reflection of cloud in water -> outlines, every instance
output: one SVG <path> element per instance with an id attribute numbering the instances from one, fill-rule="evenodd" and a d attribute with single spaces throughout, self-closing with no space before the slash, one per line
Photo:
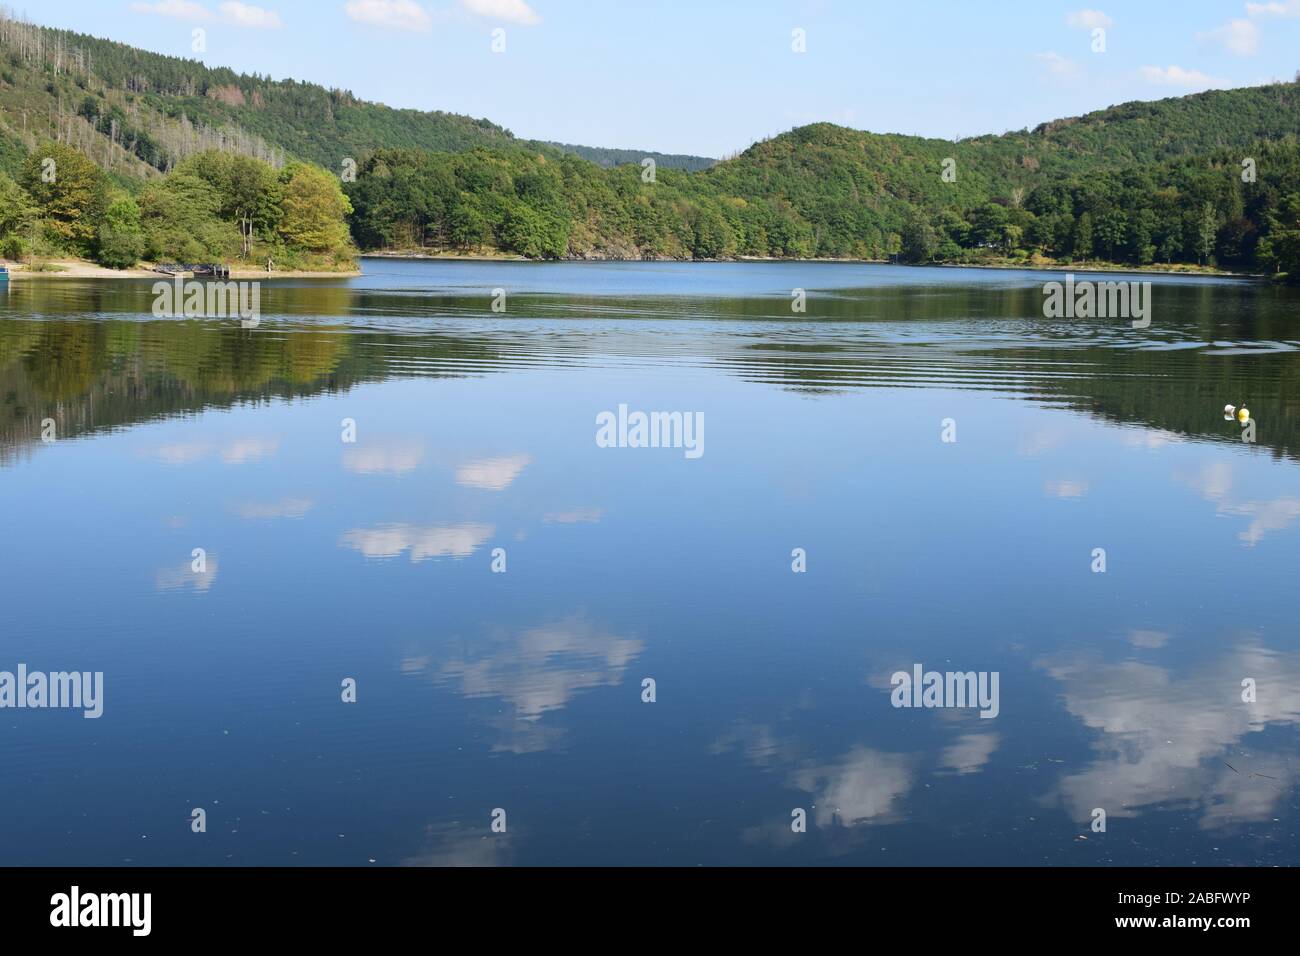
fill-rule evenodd
<path id="1" fill-rule="evenodd" d="M 231 440 L 221 444 L 208 441 L 175 442 L 144 449 L 142 453 L 168 466 L 182 466 L 197 463 L 217 453 L 225 464 L 238 465 L 250 463 L 272 455 L 279 449 L 280 438 L 245 437 Z"/>
<path id="2" fill-rule="evenodd" d="M 559 730 L 537 724 L 546 713 L 563 708 L 579 692 L 596 687 L 619 685 L 627 666 L 643 651 L 643 641 L 604 633 L 578 614 L 555 623 L 531 628 L 490 644 L 481 656 L 468 655 L 447 662 L 438 669 L 436 681 L 458 683 L 460 693 L 469 698 L 498 697 L 511 707 L 509 712 L 494 722 L 505 738 L 497 748 L 526 753 L 547 748 L 558 738 Z"/>
<path id="3" fill-rule="evenodd" d="M 573 524 L 578 523 L 598 523 L 604 515 L 604 510 L 599 508 L 577 508 L 564 511 L 547 513 L 542 520 L 547 523 Z"/>
<path id="4" fill-rule="evenodd" d="M 1209 501 L 1216 503 L 1218 514 L 1251 518 L 1250 524 L 1237 537 L 1249 547 L 1254 547 L 1267 533 L 1285 530 L 1300 517 L 1300 497 L 1284 496 L 1272 500 L 1256 501 L 1233 500 L 1231 494 L 1234 482 L 1233 468 L 1229 462 L 1213 462 L 1192 475 L 1182 475 L 1183 480 Z"/>
<path id="5" fill-rule="evenodd" d="M 1089 491 L 1089 483 L 1085 480 L 1076 480 L 1064 479 L 1062 480 L 1050 480 L 1044 483 L 1044 493 L 1054 497 L 1066 499 L 1083 497 Z"/>
<path id="6" fill-rule="evenodd" d="M 455 480 L 460 486 L 496 491 L 503 490 L 512 484 L 525 467 L 531 463 L 532 459 L 527 453 L 484 459 L 466 463 L 457 470 Z"/>
<path id="7" fill-rule="evenodd" d="M 959 737 L 955 743 L 944 749 L 939 759 L 942 768 L 958 775 L 964 775 L 980 771 L 988 761 L 1000 742 L 1000 735 L 996 733 L 967 733 Z"/>
<path id="8" fill-rule="evenodd" d="M 218 571 L 217 555 L 209 553 L 205 556 L 205 571 L 201 573 L 192 570 L 192 560 L 185 560 L 175 567 L 160 569 L 156 572 L 155 579 L 156 589 L 160 591 L 181 590 L 188 587 L 199 592 L 207 592 L 215 582 Z"/>
<path id="9" fill-rule="evenodd" d="M 1280 796 L 1290 788 L 1293 772 L 1275 755 L 1256 751 L 1254 756 L 1242 755 L 1235 748 L 1247 734 L 1264 730 L 1268 724 L 1300 724 L 1300 663 L 1294 654 L 1279 654 L 1250 641 L 1187 676 L 1176 676 L 1165 668 L 1135 661 L 1109 663 L 1092 656 L 1059 655 L 1041 660 L 1038 665 L 1063 685 L 1064 702 L 1070 713 L 1103 735 L 1092 744 L 1098 755 L 1084 770 L 1064 777 L 1057 792 L 1074 820 L 1087 821 L 1094 807 L 1104 807 L 1110 816 L 1134 816 L 1142 806 L 1179 801 L 1200 807 L 1202 827 L 1269 818 Z M 1241 681 L 1249 676 L 1257 681 L 1256 703 L 1243 703 Z"/>
<path id="10" fill-rule="evenodd" d="M 1166 445 L 1183 443 L 1186 439 L 1177 433 L 1158 429 L 1127 427 L 1122 431 L 1121 442 L 1130 447 L 1152 450 L 1160 448 Z"/>
<path id="11" fill-rule="evenodd" d="M 917 758 L 910 755 L 886 752 L 858 745 L 831 762 L 817 762 L 801 756 L 804 749 L 796 737 L 780 737 L 770 725 L 740 722 L 717 739 L 710 748 L 711 753 L 720 754 L 736 750 L 757 766 L 785 771 L 787 786 L 812 794 L 809 819 L 815 826 L 824 827 L 836 824 L 849 827 L 867 824 L 894 822 L 898 819 L 898 803 L 913 787 Z M 787 823 L 782 826 L 758 828 L 743 833 L 744 840 L 783 843 L 789 828 Z M 969 735 L 992 737 L 994 742 L 988 753 L 996 746 L 996 734 Z"/>
<path id="12" fill-rule="evenodd" d="M 302 518 L 313 506 L 312 500 L 297 498 L 285 498 L 280 501 L 263 503 L 255 502 L 238 502 L 232 506 L 232 510 L 240 517 L 246 519 Z"/>
<path id="13" fill-rule="evenodd" d="M 1128 640 L 1133 646 L 1146 649 L 1157 649 L 1162 647 L 1168 642 L 1168 635 L 1162 632 L 1142 630 L 1135 630 L 1129 636 Z"/>
<path id="14" fill-rule="evenodd" d="M 1047 451 L 1055 449 L 1063 443 L 1065 436 L 1064 430 L 1058 427 L 1046 427 L 1024 432 L 1018 436 L 1017 451 L 1019 455 L 1027 457 L 1037 456 Z"/>
<path id="15" fill-rule="evenodd" d="M 426 826 L 424 834 L 424 848 L 415 855 L 401 861 L 406 866 L 451 867 L 490 867 L 511 865 L 514 856 L 513 833 L 494 834 L 489 831 L 487 823 L 475 826 L 457 823 Z"/>
<path id="16" fill-rule="evenodd" d="M 423 460 L 424 451 L 421 441 L 385 438 L 373 438 L 358 444 L 348 445 L 343 452 L 343 466 L 350 472 L 361 475 L 380 474 L 403 475 L 415 470 Z"/>
<path id="17" fill-rule="evenodd" d="M 1228 461 L 1218 461 L 1206 465 L 1193 475 L 1186 476 L 1184 480 L 1210 501 L 1221 501 L 1226 497 L 1233 485 L 1233 469 Z"/>
<path id="18" fill-rule="evenodd" d="M 1247 516 L 1252 519 L 1247 528 L 1238 534 L 1238 538 L 1252 547 L 1260 541 L 1266 533 L 1283 530 L 1288 527 L 1300 517 L 1300 498 L 1292 497 L 1284 497 L 1269 501 L 1253 502 L 1223 506 L 1220 510 L 1224 513 L 1241 516 Z"/>
<path id="19" fill-rule="evenodd" d="M 388 524 L 369 529 L 354 529 L 345 533 L 340 540 L 340 545 L 355 549 L 368 558 L 393 558 L 410 549 L 412 562 L 419 562 L 434 557 L 451 556 L 459 558 L 469 556 L 483 544 L 494 532 L 493 526 L 468 523 L 452 526 L 421 527 L 408 524 Z"/>
<path id="20" fill-rule="evenodd" d="M 709 749 L 712 754 L 722 754 L 734 749 L 738 750 L 752 763 L 762 766 L 768 766 L 775 760 L 793 761 L 797 755 L 798 749 L 792 741 L 779 739 L 769 725 L 740 722 L 731 730 L 723 734 Z"/>
<path id="21" fill-rule="evenodd" d="M 164 464 L 177 466 L 189 464 L 201 460 L 211 454 L 213 446 L 209 443 L 203 442 L 178 442 L 160 446 L 147 452 L 154 458 Z"/>
<path id="22" fill-rule="evenodd" d="M 829 826 L 836 822 L 848 826 L 894 822 L 899 818 L 897 803 L 911 788 L 913 781 L 913 758 L 902 754 L 889 753 L 858 746 L 833 763 L 801 768 L 790 774 L 789 783 L 796 788 L 813 794 L 814 807 L 809 816 L 818 826 Z"/>
<path id="23" fill-rule="evenodd" d="M 264 457 L 272 455 L 279 449 L 279 438 L 243 438 L 226 444 L 221 450 L 221 459 L 228 464 L 243 464 L 259 460 Z"/>

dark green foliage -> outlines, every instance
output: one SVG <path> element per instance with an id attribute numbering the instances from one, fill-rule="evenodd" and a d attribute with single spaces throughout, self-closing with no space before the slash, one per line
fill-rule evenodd
<path id="1" fill-rule="evenodd" d="M 657 167 L 693 171 L 706 169 L 717 163 L 714 159 L 684 154 L 667 154 L 651 151 L 584 146 L 545 141 L 534 145 L 550 147 L 579 157 L 602 167 L 611 168 L 622 165 L 641 165 L 646 158 L 653 159 Z"/>
<path id="2" fill-rule="evenodd" d="M 522 150 L 479 150 L 458 154 L 381 149 L 361 162 L 356 182 L 344 184 L 354 208 L 353 235 L 363 248 L 492 249 L 537 258 L 581 257 L 720 258 L 740 256 L 901 258 L 908 262 L 1021 260 L 1033 255 L 1070 262 L 1215 264 L 1241 270 L 1286 271 L 1285 242 L 1265 240 L 1289 221 L 1280 205 L 1300 193 L 1300 144 L 1293 139 L 1158 163 L 1131 164 L 1079 173 L 1036 174 L 1028 188 L 957 166 L 955 182 L 942 179 L 944 143 L 923 155 L 900 151 L 899 137 L 881 137 L 823 125 L 796 130 L 698 174 L 659 169 L 654 182 L 644 181 L 639 167 L 600 168 L 572 157 L 555 158 Z M 1245 181 L 1241 153 L 1254 160 L 1255 181 Z M 877 164 L 895 162 L 886 174 Z"/>

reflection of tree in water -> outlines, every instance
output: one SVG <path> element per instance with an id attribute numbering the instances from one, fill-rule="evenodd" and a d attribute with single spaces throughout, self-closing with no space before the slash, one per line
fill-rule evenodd
<path id="1" fill-rule="evenodd" d="M 148 283 L 32 284 L 3 304 L 41 320 L 0 318 L 0 459 L 39 439 L 41 418 L 53 417 L 61 437 L 244 402 L 310 396 L 394 377 L 477 375 L 518 363 L 557 362 L 605 352 L 704 357 L 711 367 L 748 380 L 812 393 L 860 387 L 941 387 L 975 389 L 1063 404 L 1117 422 L 1217 440 L 1240 441 L 1240 430 L 1217 415 L 1225 403 L 1248 404 L 1257 423 L 1257 444 L 1287 457 L 1300 454 L 1300 353 L 1293 351 L 1296 292 L 1245 283 L 1157 284 L 1152 292 L 1152 328 L 1133 331 L 1124 320 L 1050 320 L 1042 318 L 1041 286 L 1010 285 L 898 286 L 808 291 L 808 312 L 792 314 L 787 294 L 738 299 L 516 295 L 508 317 L 487 314 L 485 297 L 420 290 L 361 290 L 341 285 L 264 287 L 263 310 L 277 319 L 243 330 L 236 320 L 146 320 L 151 300 Z M 707 319 L 671 328 L 673 342 L 617 327 L 617 319 Z M 514 317 L 574 320 L 554 329 L 500 327 Z M 429 328 L 428 322 L 464 322 L 453 331 Z M 82 316 L 115 313 L 125 318 L 89 320 Z"/>
<path id="2" fill-rule="evenodd" d="M 1300 352 L 1294 351 L 1296 294 L 1291 290 L 1242 284 L 1160 286 L 1153 290 L 1154 318 L 1150 330 L 1132 330 L 1122 320 L 1064 321 L 1040 319 L 1042 294 L 1036 289 L 948 289 L 921 296 L 913 289 L 878 289 L 863 299 L 837 299 L 819 306 L 818 316 L 848 320 L 853 314 L 886 317 L 865 327 L 875 334 L 845 336 L 834 326 L 818 328 L 829 340 L 800 344 L 796 329 L 774 341 L 755 342 L 727 361 L 744 378 L 811 391 L 869 386 L 973 388 L 1065 404 L 1109 420 L 1204 438 L 1241 441 L 1241 427 L 1221 421 L 1223 405 L 1247 403 L 1257 424 L 1256 443 L 1281 455 L 1300 458 Z M 895 324 L 899 319 L 922 324 L 904 328 Z"/>
<path id="3" fill-rule="evenodd" d="M 441 337 L 425 337 L 414 350 L 394 348 L 388 341 L 393 335 L 354 335 L 336 326 L 241 329 L 237 324 L 180 320 L 138 322 L 58 320 L 35 321 L 0 319 L 0 458 L 39 440 L 41 419 L 54 417 L 60 438 L 243 402 L 293 398 L 346 390 L 359 382 L 387 379 L 395 374 L 389 363 L 415 355 L 445 360 L 467 352 L 481 358 L 484 350 Z"/>

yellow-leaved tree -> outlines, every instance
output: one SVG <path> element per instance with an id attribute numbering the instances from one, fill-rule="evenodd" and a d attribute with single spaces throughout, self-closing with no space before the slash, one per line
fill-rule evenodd
<path id="1" fill-rule="evenodd" d="M 319 166 L 296 162 L 285 166 L 280 175 L 282 186 L 281 211 L 278 232 L 287 245 L 315 254 L 337 258 L 354 255 L 346 217 L 352 213 L 352 206 L 335 176 Z"/>

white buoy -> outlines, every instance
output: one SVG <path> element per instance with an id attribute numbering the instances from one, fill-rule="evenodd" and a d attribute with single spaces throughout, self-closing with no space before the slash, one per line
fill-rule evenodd
<path id="1" fill-rule="evenodd" d="M 1234 415 L 1236 410 L 1234 405 L 1229 404 L 1224 406 L 1224 412 L 1225 416 L 1230 416 Z"/>

